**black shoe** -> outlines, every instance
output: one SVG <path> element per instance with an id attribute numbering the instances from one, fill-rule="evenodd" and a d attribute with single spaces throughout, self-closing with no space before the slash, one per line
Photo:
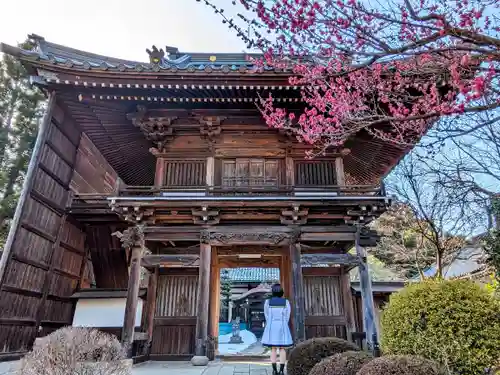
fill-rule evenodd
<path id="1" fill-rule="evenodd" d="M 277 365 L 276 363 L 272 363 L 273 373 L 273 375 L 278 375 Z"/>
<path id="2" fill-rule="evenodd" d="M 280 366 L 279 375 L 284 375 L 284 370 L 285 364 L 280 364 Z"/>

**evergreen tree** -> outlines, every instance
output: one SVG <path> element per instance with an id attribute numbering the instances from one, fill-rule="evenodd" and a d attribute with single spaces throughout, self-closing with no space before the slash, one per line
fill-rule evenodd
<path id="1" fill-rule="evenodd" d="M 11 56 L 4 55 L 0 61 L 0 248 L 2 248 L 9 230 L 9 224 L 14 214 L 19 194 L 36 139 L 39 121 L 43 112 L 44 96 L 37 88 L 31 86 L 29 82 L 29 75 L 22 65 Z M 29 44 L 25 44 L 21 47 L 29 48 Z"/>
<path id="2" fill-rule="evenodd" d="M 223 269 L 221 275 L 221 308 L 225 310 L 229 315 L 230 301 L 231 295 L 232 283 L 229 276 L 229 270 L 227 269 Z"/>

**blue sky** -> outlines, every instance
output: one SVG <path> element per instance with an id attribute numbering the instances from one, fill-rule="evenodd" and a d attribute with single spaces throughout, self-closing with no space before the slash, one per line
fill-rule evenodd
<path id="1" fill-rule="evenodd" d="M 222 23 L 220 18 L 203 3 L 195 0 L 144 0 L 140 1 L 120 0 L 87 0 L 79 2 L 64 0 L 20 0 L 14 1 L 2 0 L 0 8 L 3 16 L 0 25 L 0 41 L 12 44 L 25 40 L 27 34 L 33 33 L 43 36 L 49 41 L 96 53 L 116 57 L 144 61 L 149 60 L 145 50 L 155 43 L 159 48 L 168 45 L 176 47 L 181 51 L 192 52 L 242 52 L 245 48 L 244 43 Z M 225 6 L 229 12 L 233 10 L 230 0 L 218 0 L 213 3 Z"/>

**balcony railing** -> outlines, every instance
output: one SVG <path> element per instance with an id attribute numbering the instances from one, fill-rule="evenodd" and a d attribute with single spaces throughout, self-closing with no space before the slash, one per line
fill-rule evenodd
<path id="1" fill-rule="evenodd" d="M 256 185 L 258 184 L 246 185 L 240 184 L 232 186 L 200 186 L 157 187 L 145 186 L 128 186 L 119 190 L 115 196 L 124 197 L 133 197 L 137 196 L 150 197 L 210 197 L 239 196 L 243 197 L 256 196 L 273 196 L 296 197 L 321 197 L 352 196 L 385 196 L 385 191 L 383 185 L 360 185 L 340 186 L 336 185 L 322 186 L 298 186 L 276 185 Z"/>

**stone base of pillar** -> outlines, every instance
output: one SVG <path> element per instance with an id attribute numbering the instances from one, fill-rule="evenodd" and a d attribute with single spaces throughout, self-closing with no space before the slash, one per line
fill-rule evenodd
<path id="1" fill-rule="evenodd" d="M 206 356 L 194 356 L 191 360 L 191 364 L 194 366 L 207 366 L 209 362 L 209 358 Z"/>

